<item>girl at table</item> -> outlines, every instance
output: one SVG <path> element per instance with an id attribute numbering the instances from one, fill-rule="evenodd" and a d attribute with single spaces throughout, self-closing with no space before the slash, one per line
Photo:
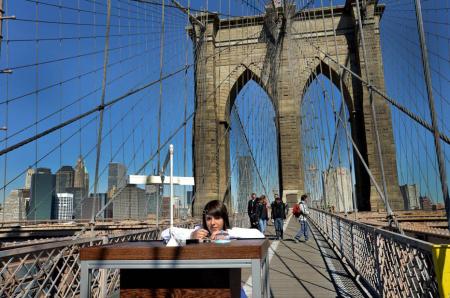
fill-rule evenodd
<path id="1" fill-rule="evenodd" d="M 223 239 L 224 236 L 231 239 L 248 238 L 263 238 L 265 237 L 261 232 L 256 229 L 240 228 L 237 227 L 231 228 L 229 221 L 228 212 L 224 203 L 218 200 L 214 200 L 207 203 L 203 209 L 202 222 L 202 227 L 199 226 L 193 229 L 179 228 L 175 227 L 172 229 L 172 233 L 175 238 L 179 240 L 194 239 L 210 239 L 212 240 Z M 168 240 L 170 237 L 170 230 L 168 228 L 162 232 L 161 236 L 164 240 Z"/>

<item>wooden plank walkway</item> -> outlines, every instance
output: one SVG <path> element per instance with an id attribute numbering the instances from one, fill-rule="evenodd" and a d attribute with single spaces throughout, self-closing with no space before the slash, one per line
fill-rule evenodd
<path id="1" fill-rule="evenodd" d="M 271 245 L 269 252 L 271 258 L 270 263 L 270 277 L 271 297 L 277 298 L 285 297 L 368 297 L 347 271 L 337 256 L 316 228 L 310 224 L 310 237 L 309 241 L 296 243 L 293 239 L 300 225 L 294 217 L 290 217 L 285 224 L 284 241 L 271 240 Z M 242 275 L 242 285 L 248 297 L 251 297 L 251 279 L 250 270 L 243 270 Z M 275 233 L 273 225 L 270 225 L 265 233 L 270 238 L 274 238 Z"/>

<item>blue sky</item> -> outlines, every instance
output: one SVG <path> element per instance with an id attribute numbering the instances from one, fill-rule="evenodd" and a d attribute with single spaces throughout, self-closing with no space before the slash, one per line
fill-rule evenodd
<path id="1" fill-rule="evenodd" d="M 7 14 L 16 16 L 17 20 L 3 23 L 3 39 L 0 56 L 0 69 L 13 69 L 12 75 L 0 74 L 0 126 L 8 126 L 8 140 L 4 131 L 0 131 L 1 147 L 6 147 L 97 106 L 101 99 L 103 52 L 105 41 L 106 1 L 82 0 L 71 1 L 53 0 L 4 0 Z M 104 191 L 106 187 L 108 161 L 121 162 L 127 165 L 130 173 L 134 172 L 155 153 L 157 147 L 158 113 L 161 87 L 162 93 L 162 114 L 161 143 L 183 123 L 186 98 L 188 116 L 194 111 L 193 67 L 183 71 L 120 102 L 105 111 L 102 148 L 100 190 Z M 105 102 L 111 101 L 134 87 L 158 80 L 160 73 L 160 56 L 161 6 L 122 0 L 113 1 L 109 61 Z M 382 20 L 381 34 L 384 62 L 386 87 L 388 94 L 428 121 L 429 117 L 414 21 L 411 17 L 411 1 L 386 1 L 388 5 Z M 61 165 L 74 165 L 79 154 L 85 156 L 92 183 L 95 165 L 95 143 L 97 138 L 98 112 L 14 151 L 0 158 L 0 185 L 6 185 L 4 194 L 24 184 L 23 172 L 29 166 L 50 167 L 54 173 Z M 396 141 L 400 183 L 421 183 L 420 189 L 438 198 L 439 188 L 433 144 L 430 134 L 393 109 L 394 132 Z M 445 133 L 450 134 L 448 116 L 449 106 L 448 23 L 448 8 L 424 1 L 425 28 L 429 42 L 430 60 L 440 125 Z M 172 8 L 166 8 L 162 75 L 177 71 L 193 61 L 192 44 L 185 34 L 186 15 Z M 226 15 L 247 15 L 256 14 L 263 9 L 259 1 L 249 1 L 244 5 L 239 1 L 191 1 L 194 8 L 220 12 Z M 254 102 L 260 98 L 264 104 L 264 113 L 270 113 L 264 93 L 256 84 L 250 84 L 241 94 L 237 103 Z M 175 145 L 175 171 L 177 175 L 184 175 L 184 137 L 182 129 L 171 142 Z M 187 127 L 187 174 L 191 175 L 191 120 Z M 260 158 L 274 154 L 273 148 L 263 152 L 259 147 L 260 138 L 251 142 Z M 144 171 L 149 174 L 156 169 L 157 161 L 156 157 Z M 245 104 L 240 104 L 243 119 L 250 111 Z M 442 143 L 449 169 L 449 146 Z M 262 168 L 272 168 L 272 161 L 267 161 Z M 297 7 L 303 6 L 304 1 L 297 1 Z M 315 1 L 314 5 L 319 6 L 321 1 Z M 112 127 L 113 133 L 107 134 Z"/>

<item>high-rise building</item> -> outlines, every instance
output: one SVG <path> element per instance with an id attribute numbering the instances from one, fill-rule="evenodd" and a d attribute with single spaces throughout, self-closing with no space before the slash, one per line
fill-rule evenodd
<path id="1" fill-rule="evenodd" d="M 428 211 L 432 210 L 432 206 L 433 204 L 431 199 L 427 196 L 420 196 L 419 199 L 420 205 L 422 210 Z"/>
<path id="2" fill-rule="evenodd" d="M 35 169 L 34 169 L 30 167 L 30 169 L 29 167 L 26 173 L 25 180 L 25 184 L 24 188 L 26 189 L 30 189 L 31 187 L 31 178 L 35 171 Z"/>
<path id="3" fill-rule="evenodd" d="M 54 218 L 54 214 L 52 208 L 55 195 L 55 176 L 51 174 L 51 170 L 47 168 L 38 168 L 32 176 L 31 181 L 31 194 L 30 198 L 29 211 L 27 217 L 30 220 L 46 220 Z"/>
<path id="4" fill-rule="evenodd" d="M 75 166 L 74 173 L 74 187 L 83 189 L 83 197 L 87 197 L 89 192 L 89 175 L 87 169 L 85 165 L 82 157 L 80 156 Z"/>
<path id="5" fill-rule="evenodd" d="M 86 197 L 85 196 L 84 197 L 85 189 L 80 188 L 76 187 L 71 187 L 73 188 L 66 188 L 66 192 L 72 194 L 73 194 L 73 218 L 76 219 L 81 219 L 82 217 L 82 203 Z"/>
<path id="6" fill-rule="evenodd" d="M 403 197 L 405 210 L 411 210 L 420 209 L 419 194 L 416 184 L 412 184 L 410 185 L 406 184 L 400 186 L 400 191 Z"/>
<path id="7" fill-rule="evenodd" d="M 146 200 L 145 195 L 145 190 L 138 187 L 134 185 L 127 185 L 118 192 L 113 202 L 113 213 L 114 219 L 143 219 L 147 217 L 148 213 Z"/>
<path id="8" fill-rule="evenodd" d="M 55 198 L 54 205 L 55 219 L 62 220 L 69 220 L 73 219 L 73 215 L 74 211 L 73 206 L 73 201 L 74 195 L 70 193 L 57 193 Z"/>
<path id="9" fill-rule="evenodd" d="M 237 204 L 237 211 L 241 213 L 246 211 L 248 201 L 252 192 L 254 192 L 254 170 L 253 161 L 251 156 L 238 156 L 238 179 Z"/>
<path id="10" fill-rule="evenodd" d="M 125 165 L 118 163 L 109 163 L 108 178 L 108 191 L 114 187 L 118 189 L 125 187 L 127 183 L 127 170 L 125 166 Z"/>
<path id="11" fill-rule="evenodd" d="M 146 200 L 148 208 L 148 212 L 151 214 L 156 214 L 156 204 L 158 187 L 157 185 L 147 185 L 145 186 Z"/>
<path id="12" fill-rule="evenodd" d="M 193 191 L 192 190 L 188 190 L 187 192 L 186 190 L 186 203 L 188 207 L 192 204 L 193 195 Z"/>
<path id="13" fill-rule="evenodd" d="M 352 182 L 350 170 L 348 168 L 340 167 L 335 168 L 331 168 L 323 173 L 323 179 L 325 202 L 326 207 L 334 209 L 337 212 L 344 212 L 353 211 L 352 188 Z"/>
<path id="14" fill-rule="evenodd" d="M 99 193 L 96 195 L 92 192 L 91 195 L 83 201 L 82 208 L 82 219 L 92 219 L 92 215 L 93 211 L 95 216 L 101 209 L 102 209 L 105 204 L 107 200 L 107 194 L 105 193 Z M 101 213 L 98 218 L 104 218 L 105 216 L 105 212 Z"/>
<path id="15" fill-rule="evenodd" d="M 163 196 L 161 202 L 161 211 L 160 213 L 162 218 L 169 218 L 170 214 L 170 197 L 166 196 Z"/>
<path id="16" fill-rule="evenodd" d="M 74 179 L 75 173 L 74 169 L 70 166 L 62 166 L 56 173 L 56 193 L 66 193 L 66 189 L 74 187 Z"/>
<path id="17" fill-rule="evenodd" d="M 16 190 L 12 190 L 9 195 L 6 199 L 4 203 L 3 209 L 0 213 L 0 220 L 9 221 L 19 221 L 26 220 L 27 216 L 26 215 L 26 211 L 28 206 L 30 193 L 30 189 L 18 189 Z"/>

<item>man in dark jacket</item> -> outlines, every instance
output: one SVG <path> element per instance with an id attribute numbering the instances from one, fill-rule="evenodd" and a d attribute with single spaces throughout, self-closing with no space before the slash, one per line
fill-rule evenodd
<path id="1" fill-rule="evenodd" d="M 258 223 L 259 219 L 257 216 L 256 210 L 257 208 L 257 198 L 255 193 L 251 193 L 251 198 L 248 202 L 248 214 L 250 222 L 251 228 L 258 228 Z"/>
<path id="2" fill-rule="evenodd" d="M 271 205 L 271 216 L 274 221 L 275 230 L 276 232 L 276 236 L 277 240 L 283 239 L 283 223 L 286 218 L 286 205 L 281 199 L 278 195 L 275 196 L 275 200 Z"/>

